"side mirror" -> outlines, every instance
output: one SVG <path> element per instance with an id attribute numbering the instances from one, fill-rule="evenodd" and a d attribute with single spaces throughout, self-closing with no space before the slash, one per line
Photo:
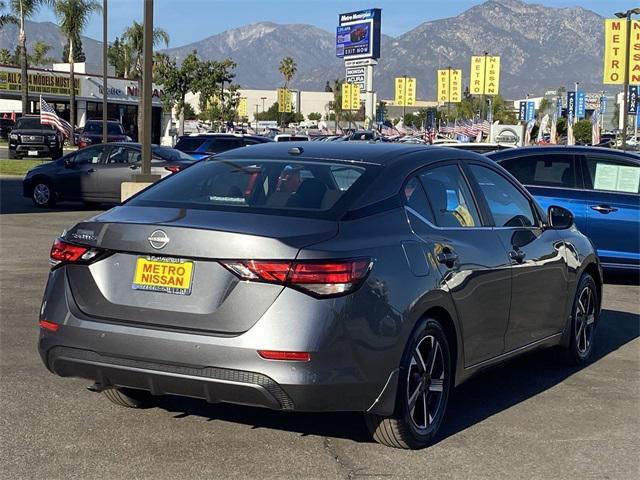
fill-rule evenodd
<path id="1" fill-rule="evenodd" d="M 574 222 L 574 217 L 571 211 L 565 208 L 559 206 L 555 206 L 551 205 L 548 210 L 548 220 L 550 227 L 554 229 L 559 230 L 567 229 L 573 226 Z"/>

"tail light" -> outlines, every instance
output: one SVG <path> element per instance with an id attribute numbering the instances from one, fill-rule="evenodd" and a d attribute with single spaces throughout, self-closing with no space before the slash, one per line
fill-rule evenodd
<path id="1" fill-rule="evenodd" d="M 165 170 L 169 171 L 172 173 L 176 173 L 180 171 L 182 167 L 175 165 L 172 166 L 169 166 L 165 167 Z"/>
<path id="2" fill-rule="evenodd" d="M 310 361 L 311 357 L 309 352 L 298 352 L 282 351 L 262 350 L 258 350 L 258 354 L 263 358 L 269 360 L 301 361 L 306 362 Z"/>
<path id="3" fill-rule="evenodd" d="M 98 249 L 72 244 L 59 238 L 54 241 L 50 254 L 50 264 L 53 266 L 63 263 L 72 263 L 82 261 L 86 262 L 95 258 L 100 252 Z"/>
<path id="4" fill-rule="evenodd" d="M 367 276 L 373 265 L 372 258 L 359 258 L 357 259 L 309 261 L 267 261 L 245 260 L 223 261 L 222 264 L 233 273 L 243 280 L 263 282 L 279 284 L 300 290 L 317 297 L 324 297 L 341 295 L 353 292 L 360 286 Z"/>

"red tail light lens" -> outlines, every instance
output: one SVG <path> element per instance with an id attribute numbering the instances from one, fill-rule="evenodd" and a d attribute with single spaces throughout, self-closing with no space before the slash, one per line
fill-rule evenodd
<path id="1" fill-rule="evenodd" d="M 165 170 L 169 171 L 172 173 L 176 173 L 180 171 L 181 169 L 181 167 L 179 166 L 168 166 L 164 168 L 166 169 Z"/>
<path id="2" fill-rule="evenodd" d="M 85 253 L 89 250 L 88 248 L 68 243 L 60 239 L 56 239 L 53 244 L 50 254 L 50 261 L 56 264 L 62 262 L 74 262 L 80 260 Z"/>
<path id="3" fill-rule="evenodd" d="M 46 320 L 40 320 L 39 322 L 39 326 L 44 329 L 50 331 L 55 332 L 59 329 L 60 325 Z"/>
<path id="4" fill-rule="evenodd" d="M 257 261 L 253 260 L 245 261 L 226 261 L 221 263 L 227 268 L 242 279 L 252 281 L 260 281 L 285 285 L 301 290 L 316 296 L 331 296 L 349 293 L 357 289 L 368 274 L 373 264 L 371 258 L 358 258 L 360 259 L 309 261 Z"/>

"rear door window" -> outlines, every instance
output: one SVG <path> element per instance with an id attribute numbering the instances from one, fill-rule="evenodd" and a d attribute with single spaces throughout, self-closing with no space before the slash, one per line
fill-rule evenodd
<path id="1" fill-rule="evenodd" d="M 135 149 L 130 148 L 121 146 L 116 147 L 112 147 L 107 159 L 106 163 L 113 164 L 133 164 L 139 162 L 141 159 L 141 152 Z"/>
<path id="2" fill-rule="evenodd" d="M 78 151 L 73 157 L 72 162 L 77 165 L 90 164 L 98 164 L 101 160 L 105 149 L 104 146 L 94 146 Z"/>
<path id="3" fill-rule="evenodd" d="M 561 188 L 576 188 L 576 170 L 574 156 L 569 154 L 551 154 L 547 155 L 533 155 L 506 160 L 499 163 L 524 185 L 541 186 Z"/>
<path id="4" fill-rule="evenodd" d="M 175 148 L 184 152 L 192 152 L 197 150 L 202 146 L 206 139 L 205 138 L 191 137 L 181 137 L 176 144 Z"/>
<path id="5" fill-rule="evenodd" d="M 640 193 L 640 164 L 635 163 L 603 155 L 586 155 L 585 188 L 595 190 L 608 191 L 622 193 Z"/>
<path id="6" fill-rule="evenodd" d="M 242 147 L 243 143 L 241 139 L 235 138 L 216 138 L 209 141 L 205 147 L 206 151 L 209 153 L 220 153 L 237 148 Z"/>
<path id="7" fill-rule="evenodd" d="M 433 224 L 436 223 L 425 192 L 417 176 L 415 176 L 408 180 L 404 188 L 403 193 L 407 206 L 413 210 L 426 220 Z"/>
<path id="8" fill-rule="evenodd" d="M 432 208 L 436 225 L 445 228 L 474 227 L 481 226 L 481 221 L 470 190 L 458 167 L 454 164 L 441 167 L 434 168 L 420 174 L 420 179 L 423 185 Z"/>

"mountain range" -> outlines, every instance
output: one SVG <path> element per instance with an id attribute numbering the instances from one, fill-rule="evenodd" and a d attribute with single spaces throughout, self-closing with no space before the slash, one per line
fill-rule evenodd
<path id="1" fill-rule="evenodd" d="M 394 77 L 402 75 L 415 76 L 417 80 L 418 98 L 435 98 L 436 69 L 450 66 L 463 69 L 463 84 L 468 84 L 470 57 L 485 52 L 501 56 L 501 93 L 508 98 L 520 98 L 528 93 L 537 94 L 563 86 L 570 87 L 578 80 L 587 90 L 600 90 L 602 86 L 603 17 L 582 7 L 556 8 L 514 0 L 488 0 L 454 17 L 426 22 L 397 37 L 381 36 L 381 59 L 375 70 L 374 85 L 381 98 L 392 98 Z M 278 70 L 279 61 L 286 56 L 292 56 L 299 67 L 291 87 L 306 90 L 323 90 L 327 81 L 345 77 L 343 62 L 335 57 L 335 34 L 311 25 L 263 22 L 224 31 L 190 44 L 164 51 L 180 60 L 194 50 L 203 58 L 219 60 L 230 56 L 237 64 L 235 81 L 245 88 L 274 88 L 282 85 L 282 77 Z M 59 58 L 65 42 L 54 24 L 29 22 L 27 28 L 29 44 L 41 39 L 53 46 L 52 56 Z M 11 25 L 0 31 L 0 46 L 14 51 L 18 30 Z M 83 36 L 83 44 L 87 58 L 99 63 L 101 42 Z M 384 9 L 381 17 L 384 29 Z"/>

